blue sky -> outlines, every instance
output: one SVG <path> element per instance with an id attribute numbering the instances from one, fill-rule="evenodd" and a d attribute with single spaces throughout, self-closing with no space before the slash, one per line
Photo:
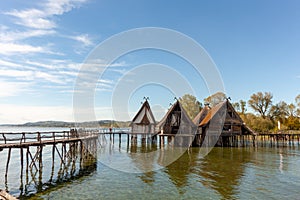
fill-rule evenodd
<path id="1" fill-rule="evenodd" d="M 81 65 L 92 50 L 100 43 L 113 35 L 130 29 L 144 27 L 161 27 L 176 30 L 192 38 L 204 47 L 215 63 L 222 77 L 227 95 L 231 97 L 233 101 L 248 100 L 251 94 L 261 91 L 269 91 L 273 93 L 275 102 L 283 100 L 291 104 L 300 92 L 299 84 L 300 80 L 300 1 L 284 1 L 268 0 L 260 1 L 125 1 L 63 0 L 27 1 L 10 0 L 1 2 L 0 16 L 0 123 L 23 123 L 28 121 L 51 120 L 60 120 L 73 121 L 73 90 L 77 75 Z M 140 65 L 148 63 L 160 63 L 168 66 L 180 73 L 191 85 L 200 101 L 209 95 L 203 80 L 197 79 L 189 63 L 169 53 L 155 50 L 143 50 L 120 57 L 103 76 L 99 81 L 97 90 L 95 94 L 95 110 L 98 119 L 108 119 L 113 118 L 111 104 L 113 92 L 120 79 L 129 71 Z M 129 99 L 124 99 L 128 104 L 128 110 L 131 117 L 138 108 L 144 96 L 149 96 L 151 105 L 157 110 L 158 119 L 173 100 L 174 94 L 168 88 L 155 84 L 142 87 L 132 93 Z"/>

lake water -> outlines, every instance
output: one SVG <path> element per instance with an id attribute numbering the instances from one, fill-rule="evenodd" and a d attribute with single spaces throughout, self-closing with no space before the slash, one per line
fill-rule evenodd
<path id="1" fill-rule="evenodd" d="M 164 168 L 158 170 L 142 173 L 129 173 L 116 170 L 101 162 L 101 151 L 98 151 L 98 160 L 95 167 L 87 173 L 81 175 L 76 178 L 67 179 L 42 191 L 28 197 L 30 199 L 284 199 L 300 199 L 300 148 L 296 145 L 295 147 L 273 148 L 266 147 L 250 148 L 214 148 L 206 157 L 202 158 L 199 148 L 192 148 L 186 152 L 176 161 Z M 19 163 L 18 156 L 15 156 L 10 166 L 9 177 L 10 177 L 8 186 L 11 193 L 18 196 L 19 192 Z M 6 158 L 6 154 L 3 150 L 0 154 L 0 188 L 4 188 L 4 173 Z M 123 140 L 120 147 L 117 138 L 112 149 L 116 151 L 126 149 L 126 140 Z M 124 153 L 127 163 L 132 151 L 143 151 L 143 148 L 134 150 L 131 148 Z M 43 180 L 47 180 L 47 171 L 43 171 Z M 35 191 L 34 183 L 32 183 L 31 191 Z M 132 158 L 131 163 L 138 162 Z M 122 168 L 122 162 L 120 162 L 118 167 Z M 158 147 L 151 147 L 157 149 Z"/>

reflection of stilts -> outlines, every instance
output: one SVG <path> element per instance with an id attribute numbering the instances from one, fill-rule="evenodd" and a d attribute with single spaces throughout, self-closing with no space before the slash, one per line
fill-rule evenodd
<path id="1" fill-rule="evenodd" d="M 21 138 L 14 137 L 9 139 L 9 137 L 2 133 L 3 139 L 0 138 L 0 145 L 0 149 L 8 149 L 5 173 L 5 188 L 7 192 L 9 190 L 8 185 L 9 168 L 12 151 L 12 148 L 20 149 L 20 197 L 27 195 L 31 192 L 28 188 L 34 183 L 37 192 L 48 188 L 45 185 L 51 186 L 56 182 L 64 181 L 76 175 L 76 170 L 80 175 L 84 172 L 87 167 L 95 170 L 97 148 L 98 134 L 92 134 L 88 132 L 85 132 L 79 136 L 75 130 L 71 130 L 70 132 L 66 131 L 65 132 L 23 133 L 8 133 L 11 135 L 21 135 Z M 47 167 L 43 160 L 43 154 L 46 152 L 44 147 L 52 145 L 52 151 L 50 150 L 51 159 L 50 172 L 50 178 L 47 182 L 43 181 L 43 168 Z M 55 178 L 55 166 L 59 166 L 59 169 Z M 76 163 L 79 163 L 79 169 L 77 171 L 76 169 Z M 25 163 L 26 165 L 25 174 L 23 173 Z M 25 176 L 25 186 L 23 182 L 24 174 Z M 80 160 L 78 161 L 78 155 L 80 155 Z M 59 165 L 55 164 L 58 160 Z M 26 159 L 23 158 L 26 154 Z"/>

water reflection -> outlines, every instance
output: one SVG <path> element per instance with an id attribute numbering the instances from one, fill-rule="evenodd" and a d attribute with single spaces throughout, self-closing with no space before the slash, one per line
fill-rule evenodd
<path id="1" fill-rule="evenodd" d="M 235 197 L 240 180 L 244 173 L 246 164 L 252 159 L 251 157 L 255 155 L 250 149 L 244 148 L 215 148 L 204 158 L 201 157 L 200 148 L 190 148 L 177 160 L 160 171 L 166 174 L 177 189 L 179 194 L 183 194 L 189 189 L 187 189 L 190 185 L 190 181 L 195 179 L 205 187 L 216 191 L 223 199 L 231 199 Z M 127 153 L 129 158 L 131 158 L 131 162 L 140 169 L 146 169 L 147 173 L 142 173 L 138 176 L 145 184 L 154 184 L 156 171 L 151 171 L 155 169 L 155 164 L 163 165 L 172 156 L 172 152 L 179 150 L 173 147 L 158 148 L 157 146 L 150 143 L 135 144 L 131 143 Z M 156 150 L 160 151 L 158 158 L 152 157 L 147 157 L 147 152 L 156 151 Z"/>
<path id="2" fill-rule="evenodd" d="M 245 167 L 245 163 L 249 162 L 251 158 L 251 152 L 245 149 L 219 148 L 215 148 L 211 151 L 209 155 L 204 158 L 201 158 L 199 152 L 199 148 L 192 148 L 184 154 L 176 161 L 170 165 L 166 167 L 164 171 L 169 177 L 172 182 L 177 188 L 180 194 L 185 193 L 185 188 L 190 186 L 189 179 L 195 179 L 196 176 L 198 180 L 204 187 L 212 189 L 216 191 L 225 199 L 233 199 L 237 192 L 237 187 L 239 184 L 240 180 L 244 173 Z"/>
<path id="3" fill-rule="evenodd" d="M 130 190 L 139 191 L 141 195 L 145 193 L 141 190 L 153 191 L 149 197 L 154 197 L 158 194 L 162 195 L 167 194 L 175 198 L 184 199 L 193 197 L 196 198 L 212 198 L 229 199 L 252 198 L 256 196 L 249 191 L 259 191 L 260 198 L 269 195 L 270 190 L 280 184 L 277 181 L 273 182 L 271 177 L 279 179 L 285 179 L 281 174 L 286 174 L 289 169 L 289 161 L 286 159 L 291 159 L 293 149 L 281 148 L 276 149 L 272 148 L 223 148 L 221 147 L 215 148 L 203 159 L 200 148 L 191 148 L 187 151 L 177 160 L 164 168 L 157 170 L 157 165 L 163 166 L 172 156 L 172 153 L 177 151 L 176 147 L 166 146 L 162 148 L 150 143 L 141 143 L 137 144 L 130 144 L 129 147 L 125 145 L 127 149 L 126 154 L 122 154 L 117 158 L 126 157 L 126 162 L 131 166 L 148 171 L 147 173 L 142 173 L 140 170 L 138 174 L 127 174 L 130 179 L 129 183 L 133 184 L 138 187 Z M 149 157 L 143 153 L 158 151 L 159 155 L 156 157 Z M 295 159 L 300 156 L 298 148 L 293 155 Z M 210 196 L 201 196 L 203 192 Z M 120 159 L 118 165 L 125 160 Z M 125 188 L 123 193 L 127 194 Z M 124 164 L 123 168 L 128 167 Z"/>
<path id="4" fill-rule="evenodd" d="M 199 181 L 206 186 L 214 189 L 225 199 L 232 199 L 237 194 L 237 190 L 240 180 L 244 173 L 245 168 L 245 164 L 250 161 L 251 153 L 247 149 L 241 148 L 242 149 L 234 148 L 214 148 L 209 155 L 202 160 L 198 161 L 199 166 L 193 168 L 192 172 L 198 174 L 202 177 Z"/>

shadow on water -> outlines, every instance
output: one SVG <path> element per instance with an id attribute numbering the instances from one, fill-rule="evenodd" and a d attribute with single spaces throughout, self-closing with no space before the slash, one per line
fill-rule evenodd
<path id="1" fill-rule="evenodd" d="M 44 151 L 43 160 L 36 155 L 40 154 L 39 147 L 30 147 L 30 155 L 34 155 L 34 159 L 30 162 L 27 161 L 25 167 L 18 167 L 18 155 L 14 154 L 12 159 L 15 161 L 9 169 L 8 178 L 5 175 L 5 184 L 6 190 L 20 199 L 27 199 L 31 198 L 35 199 L 36 195 L 56 189 L 83 177 L 89 176 L 97 170 L 97 159 L 88 149 L 83 147 L 79 148 L 79 145 L 73 143 L 66 146 L 62 146 L 58 144 L 52 147 L 48 146 L 44 147 Z M 37 160 L 41 161 L 38 165 Z M 18 172 L 20 169 L 20 175 Z"/>
<path id="2" fill-rule="evenodd" d="M 36 190 L 35 193 L 31 194 L 26 194 L 26 193 L 18 197 L 21 199 L 40 199 L 39 197 L 43 195 L 44 194 L 48 194 L 52 191 L 55 191 L 61 188 L 65 187 L 69 184 L 71 184 L 75 181 L 82 181 L 86 178 L 93 175 L 93 174 L 97 169 L 97 163 L 95 162 L 92 164 L 90 164 L 84 168 L 79 170 L 76 174 L 58 177 L 56 180 L 49 180 L 48 182 L 44 183 L 40 183 L 39 185 L 35 185 Z"/>
<path id="3" fill-rule="evenodd" d="M 241 148 L 215 148 L 204 158 L 200 158 L 199 154 L 200 148 L 192 148 L 184 154 L 176 161 L 170 165 L 166 167 L 164 171 L 169 177 L 178 190 L 179 193 L 182 194 L 186 192 L 186 187 L 189 187 L 189 179 L 192 177 L 197 177 L 198 180 L 203 186 L 214 190 L 221 195 L 222 198 L 227 199 L 233 199 L 237 192 L 236 188 L 237 188 L 244 173 L 245 168 L 245 164 L 251 160 L 251 153 L 249 149 Z"/>
<path id="4" fill-rule="evenodd" d="M 238 192 L 238 187 L 244 174 L 247 163 L 252 162 L 255 155 L 254 149 L 250 148 L 231 148 L 219 147 L 213 148 L 211 152 L 206 157 L 202 158 L 200 155 L 200 148 L 195 147 L 188 150 L 178 159 L 176 161 L 162 169 L 162 172 L 166 174 L 177 189 L 179 194 L 182 195 L 190 190 L 187 188 L 190 187 L 191 181 L 196 178 L 198 182 L 202 184 L 202 186 L 216 191 L 223 199 L 234 199 Z M 129 156 L 133 153 L 142 153 L 154 151 L 160 148 L 154 145 L 143 145 L 139 146 L 131 145 L 129 151 Z M 145 183 L 150 185 L 154 183 L 156 171 L 150 171 L 152 172 L 141 173 L 138 177 Z M 132 162 L 140 166 L 146 163 L 144 159 L 132 159 Z M 160 159 L 164 159 L 164 153 L 162 153 Z M 145 168 L 150 166 L 142 166 Z"/>
<path id="5" fill-rule="evenodd" d="M 194 172 L 198 174 L 206 180 L 199 180 L 202 184 L 206 186 L 214 189 L 225 199 L 232 199 L 237 192 L 237 188 L 244 173 L 246 163 L 251 160 L 251 153 L 249 149 L 241 148 L 214 148 L 207 157 L 200 161 L 199 169 L 194 168 Z"/>

